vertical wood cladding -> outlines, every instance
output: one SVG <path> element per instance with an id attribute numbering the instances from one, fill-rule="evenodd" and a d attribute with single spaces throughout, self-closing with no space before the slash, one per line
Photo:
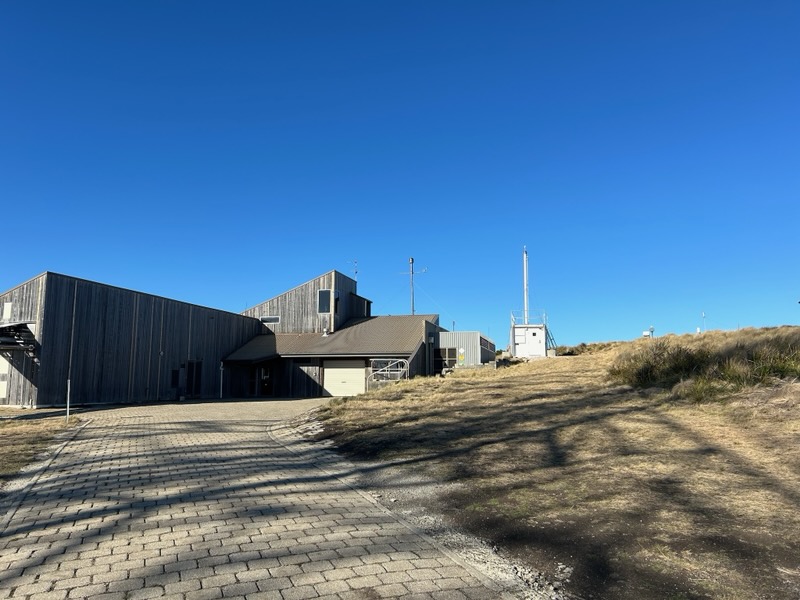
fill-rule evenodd
<path id="1" fill-rule="evenodd" d="M 313 358 L 311 359 L 286 359 L 280 362 L 280 375 L 278 393 L 281 397 L 303 398 L 318 397 L 322 396 L 322 388 L 321 384 L 322 372 L 320 359 Z"/>
<path id="2" fill-rule="evenodd" d="M 336 271 L 332 271 L 247 310 L 241 314 L 259 319 L 263 317 L 280 317 L 280 322 L 268 325 L 274 333 L 321 333 L 327 328 L 329 332 L 337 331 L 348 319 L 366 316 L 365 311 L 369 311 L 369 302 L 357 296 L 356 291 L 357 286 L 356 281 Z M 332 290 L 331 312 L 319 314 L 318 309 L 319 290 Z"/>
<path id="3" fill-rule="evenodd" d="M 221 359 L 263 331 L 262 323 L 252 318 L 52 273 L 46 274 L 0 297 L 0 301 L 11 294 L 13 303 L 20 302 L 19 320 L 29 320 L 43 301 L 43 312 L 38 310 L 41 327 L 36 339 L 40 342 L 38 372 L 12 364 L 10 382 L 15 382 L 5 401 L 10 404 L 22 404 L 32 394 L 35 406 L 63 406 L 66 402 L 66 381 L 71 380 L 71 401 L 76 404 L 120 404 L 175 399 L 187 395 L 187 367 L 192 376 L 188 390 L 192 397 L 213 398 L 219 395 Z M 38 391 L 31 393 L 22 380 L 30 380 Z M 174 386 L 173 371 L 181 375 Z"/>

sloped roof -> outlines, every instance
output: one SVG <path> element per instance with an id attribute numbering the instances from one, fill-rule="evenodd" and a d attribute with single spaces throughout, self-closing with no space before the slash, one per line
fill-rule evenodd
<path id="1" fill-rule="evenodd" d="M 278 356 L 276 346 L 276 334 L 263 334 L 257 336 L 225 358 L 224 361 L 245 362 L 254 362 L 271 358 Z"/>
<path id="2" fill-rule="evenodd" d="M 424 339 L 426 321 L 436 323 L 438 315 L 403 315 L 401 316 L 379 316 L 349 321 L 343 328 L 326 336 L 316 333 L 260 335 L 227 357 L 228 361 L 254 362 L 280 356 L 289 357 L 362 356 L 409 356 L 415 352 Z"/>

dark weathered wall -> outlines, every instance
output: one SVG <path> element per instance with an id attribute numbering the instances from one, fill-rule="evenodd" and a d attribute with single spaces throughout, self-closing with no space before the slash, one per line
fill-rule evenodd
<path id="1" fill-rule="evenodd" d="M 280 368 L 275 393 L 276 397 L 297 398 L 322 397 L 321 374 L 321 365 L 319 359 L 313 358 L 311 359 L 283 359 L 279 361 Z"/>
<path id="2" fill-rule="evenodd" d="M 185 397 L 218 398 L 220 390 L 220 362 L 222 358 L 260 333 L 264 327 L 256 319 L 47 272 L 43 318 L 39 338 L 40 343 L 37 406 L 63 406 L 66 402 L 67 380 L 71 382 L 71 402 L 75 404 L 109 404 L 147 402 Z M 20 404 L 25 394 L 9 396 L 9 404 Z"/>
<path id="3" fill-rule="evenodd" d="M 435 323 L 428 321 L 424 321 L 423 327 L 423 335 L 422 340 L 418 348 L 409 358 L 409 377 L 432 375 L 434 372 L 434 354 L 436 334 L 441 328 Z M 430 342 L 431 337 L 434 337 L 434 342 Z"/>
<path id="4" fill-rule="evenodd" d="M 274 333 L 320 333 L 326 328 L 331 332 L 338 330 L 348 319 L 365 316 L 365 309 L 369 311 L 369 303 L 356 295 L 356 282 L 348 277 L 336 271 L 332 271 L 245 311 L 241 314 L 257 318 L 268 316 L 280 316 L 280 323 L 268 325 Z M 318 291 L 328 289 L 338 294 L 338 303 L 332 302 L 331 313 L 318 314 Z"/>

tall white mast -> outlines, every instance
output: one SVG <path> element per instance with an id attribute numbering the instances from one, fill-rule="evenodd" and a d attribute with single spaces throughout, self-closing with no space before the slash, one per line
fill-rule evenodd
<path id="1" fill-rule="evenodd" d="M 527 325 L 529 324 L 528 287 L 528 256 L 526 247 L 524 245 L 523 250 L 523 274 L 524 296 L 524 311 L 523 316 L 524 324 Z"/>

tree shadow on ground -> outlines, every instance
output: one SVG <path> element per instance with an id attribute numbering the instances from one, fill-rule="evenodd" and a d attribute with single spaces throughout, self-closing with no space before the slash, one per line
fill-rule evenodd
<path id="1" fill-rule="evenodd" d="M 352 566 L 378 563 L 392 553 L 417 554 L 422 561 L 437 550 L 378 506 L 356 493 L 343 479 L 353 473 L 335 469 L 336 457 L 318 445 L 277 441 L 268 430 L 273 422 L 263 419 L 218 420 L 180 419 L 156 426 L 145 415 L 86 427 L 55 459 L 35 483 L 20 496 L 0 538 L 0 588 L 21 595 L 33 589 L 76 597 L 109 593 L 155 596 L 173 593 L 203 593 L 230 596 L 303 593 L 294 579 L 312 573 L 347 573 Z M 431 577 L 427 584 L 444 594 L 446 588 Z M 337 577 L 331 575 L 326 589 L 335 589 Z"/>
<path id="2" fill-rule="evenodd" d="M 464 528 L 523 557 L 537 570 L 561 562 L 574 566 L 571 588 L 582 595 L 606 598 L 701 598 L 728 595 L 733 598 L 797 598 L 798 581 L 779 576 L 776 564 L 796 569 L 800 546 L 796 514 L 800 501 L 797 478 L 786 480 L 730 442 L 713 435 L 692 417 L 692 406 L 679 407 L 665 394 L 638 393 L 625 389 L 571 384 L 568 377 L 559 377 L 559 389 L 536 390 L 529 380 L 486 386 L 466 380 L 430 401 L 353 403 L 358 419 L 345 425 L 330 419 L 324 436 L 334 440 L 338 449 L 355 460 L 377 460 L 429 473 L 435 479 L 460 484 L 460 488 L 429 502 Z M 750 501 L 754 514 L 745 514 Z M 765 506 L 772 501 L 775 513 Z"/>

